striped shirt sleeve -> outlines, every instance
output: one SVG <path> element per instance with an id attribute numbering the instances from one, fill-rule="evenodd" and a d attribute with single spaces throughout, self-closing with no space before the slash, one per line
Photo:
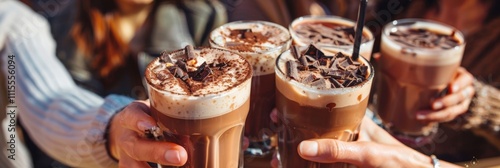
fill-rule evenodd
<path id="1" fill-rule="evenodd" d="M 33 12 L 27 7 L 17 1 L 0 1 L 0 38 L 2 70 L 6 77 L 8 73 L 8 61 L 12 59 L 15 64 L 15 103 L 18 108 L 18 115 L 24 127 L 35 143 L 49 155 L 65 164 L 75 167 L 116 167 L 116 164 L 107 153 L 105 146 L 104 132 L 110 118 L 117 111 L 134 100 L 125 96 L 113 95 L 109 96 L 104 99 L 95 94 L 77 86 L 65 68 L 55 56 L 55 43 L 51 36 L 48 24 L 45 19 Z"/>

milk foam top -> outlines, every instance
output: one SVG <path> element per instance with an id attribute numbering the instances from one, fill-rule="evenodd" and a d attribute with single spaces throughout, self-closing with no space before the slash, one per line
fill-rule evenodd
<path id="1" fill-rule="evenodd" d="M 447 65 L 454 64 L 461 61 L 465 46 L 464 35 L 456 29 L 450 26 L 440 23 L 428 20 L 418 19 L 403 19 L 401 20 L 397 20 L 390 23 L 384 28 L 382 36 L 381 50 L 386 52 L 386 56 L 390 56 L 412 64 L 423 65 L 430 65 L 434 66 L 441 65 Z M 458 41 L 458 45 L 448 49 L 445 49 L 437 47 L 433 48 L 415 47 L 407 46 L 391 38 L 389 34 L 407 30 L 410 29 L 427 29 L 438 34 L 449 35 Z"/>
<path id="2" fill-rule="evenodd" d="M 286 68 L 286 62 L 289 60 L 295 60 L 294 56 L 291 54 L 290 50 L 286 50 L 277 60 L 276 76 L 276 87 L 285 97 L 298 103 L 302 106 L 310 106 L 324 108 L 328 105 L 334 105 L 335 108 L 338 108 L 355 105 L 368 98 L 370 91 L 374 75 L 373 68 L 364 57 L 359 57 L 360 62 L 368 67 L 368 76 L 366 80 L 354 86 L 341 88 L 324 88 L 320 89 L 289 78 L 284 71 Z M 335 54 L 331 52 L 323 51 L 327 54 Z"/>
<path id="3" fill-rule="evenodd" d="M 348 52 L 352 52 L 353 48 L 354 39 L 345 39 L 353 44 L 336 45 L 332 42 L 324 43 L 326 42 L 315 42 L 310 38 L 305 37 L 296 31 L 298 28 L 305 24 L 315 24 L 319 25 L 324 24 L 332 24 L 344 27 L 355 27 L 355 22 L 351 20 L 344 18 L 336 16 L 304 16 L 296 19 L 292 22 L 289 28 L 290 33 L 294 41 L 297 45 L 304 46 L 314 43 L 319 47 L 327 51 L 330 47 L 334 47 L 334 49 L 329 49 L 333 51 L 337 50 L 342 49 Z M 362 56 L 365 56 L 365 58 L 369 58 L 371 56 L 374 43 L 375 39 L 371 31 L 365 26 L 363 29 L 363 36 L 364 40 L 360 46 L 360 52 Z M 321 31 L 317 33 L 322 34 Z"/>
<path id="4" fill-rule="evenodd" d="M 193 50 L 194 59 L 188 59 L 184 50 L 179 50 L 166 54 L 152 61 L 148 66 L 146 70 L 145 77 L 148 84 L 148 90 L 152 107 L 158 110 L 162 113 L 173 118 L 186 119 L 203 119 L 220 116 L 236 109 L 244 104 L 249 99 L 251 84 L 251 71 L 249 63 L 240 56 L 234 53 L 218 49 L 210 48 L 198 48 Z M 172 67 L 178 64 L 182 60 L 187 60 L 187 68 L 190 73 L 196 72 L 205 63 L 205 67 L 210 69 L 210 74 L 201 81 L 197 81 L 191 76 L 185 80 L 176 76 L 177 71 L 171 71 Z M 172 63 L 161 59 L 166 56 L 171 57 Z"/>
<path id="5" fill-rule="evenodd" d="M 210 46 L 217 48 L 221 48 L 237 52 L 241 55 L 248 61 L 249 61 L 253 68 L 253 75 L 256 76 L 270 74 L 274 73 L 274 65 L 276 57 L 277 57 L 291 45 L 291 37 L 286 28 L 274 23 L 262 21 L 239 21 L 228 23 L 212 31 L 210 38 Z"/>

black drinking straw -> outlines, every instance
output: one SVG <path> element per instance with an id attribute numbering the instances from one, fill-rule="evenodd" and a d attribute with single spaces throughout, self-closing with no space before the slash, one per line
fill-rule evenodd
<path id="1" fill-rule="evenodd" d="M 354 60 L 358 60 L 359 56 L 360 46 L 362 41 L 362 37 L 364 24 L 366 10 L 367 2 L 369 0 L 360 0 L 360 5 L 358 11 L 358 17 L 356 26 L 354 43 L 354 47 L 352 55 L 352 59 Z"/>

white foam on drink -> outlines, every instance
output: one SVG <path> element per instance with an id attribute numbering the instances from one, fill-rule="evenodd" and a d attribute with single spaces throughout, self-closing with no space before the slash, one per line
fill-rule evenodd
<path id="1" fill-rule="evenodd" d="M 278 65 L 279 69 L 276 69 L 276 84 L 277 90 L 287 98 L 296 102 L 303 106 L 310 106 L 324 108 L 331 103 L 335 103 L 335 108 L 337 108 L 355 105 L 368 98 L 370 91 L 374 74 L 372 66 L 368 62 L 368 61 L 360 57 L 361 62 L 369 67 L 368 69 L 369 77 L 363 82 L 357 85 L 351 87 L 341 88 L 319 89 L 286 77 L 288 76 L 279 70 L 286 70 L 285 64 L 289 60 L 296 60 L 290 52 L 290 50 L 286 50 L 278 59 Z M 325 52 L 326 55 L 332 55 L 331 53 Z"/>
<path id="2" fill-rule="evenodd" d="M 151 102 L 151 106 L 155 108 L 165 115 L 175 118 L 184 119 L 203 119 L 215 117 L 228 113 L 240 107 L 249 99 L 251 84 L 251 74 L 250 65 L 241 57 L 234 53 L 217 49 L 207 48 L 202 49 L 195 49 L 194 53 L 203 59 L 209 64 L 221 57 L 226 60 L 234 62 L 234 64 L 228 66 L 227 73 L 223 74 L 220 79 L 213 82 L 206 81 L 204 87 L 198 90 L 194 93 L 188 93 L 180 85 L 181 80 L 172 76 L 164 81 L 160 80 L 156 78 L 156 74 L 162 67 L 162 63 L 156 58 L 148 67 L 146 71 L 146 79 L 148 82 L 148 90 Z M 170 54 L 173 61 L 185 57 L 184 50 L 179 50 Z"/>
<path id="3" fill-rule="evenodd" d="M 426 22 L 418 21 L 410 26 L 403 25 L 403 26 L 388 27 L 384 28 L 381 45 L 381 50 L 389 54 L 381 56 L 389 56 L 411 64 L 422 65 L 430 65 L 434 66 L 455 64 L 461 61 L 462 57 L 465 47 L 465 42 L 462 34 L 457 30 L 451 27 L 434 22 Z M 395 41 L 390 37 L 389 33 L 398 31 L 398 28 L 408 29 L 413 28 L 417 29 L 420 28 L 424 28 L 429 30 L 435 32 L 442 34 L 452 34 L 453 31 L 455 31 L 455 38 L 459 41 L 459 45 L 454 47 L 450 49 L 443 49 L 439 47 L 431 48 L 413 47 L 403 46 L 399 43 Z M 407 52 L 410 54 L 402 54 L 403 50 L 406 50 L 403 52 Z"/>
<path id="4" fill-rule="evenodd" d="M 211 47 L 226 49 L 237 52 L 247 60 L 252 66 L 254 76 L 270 74 L 274 73 L 275 60 L 284 50 L 288 49 L 291 44 L 291 37 L 286 28 L 274 23 L 262 21 L 239 21 L 237 22 L 232 22 L 213 30 L 210 36 L 210 43 Z M 231 31 L 236 29 L 250 29 L 254 32 L 260 32 L 268 38 L 264 43 L 245 43 L 237 39 L 230 38 Z M 236 49 L 232 49 L 227 46 L 228 43 L 240 43 L 244 45 L 246 50 L 244 51 L 240 51 Z"/>

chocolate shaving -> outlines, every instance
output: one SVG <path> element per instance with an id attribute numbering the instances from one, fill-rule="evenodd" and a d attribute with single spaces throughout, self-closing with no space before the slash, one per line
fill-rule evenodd
<path id="1" fill-rule="evenodd" d="M 171 63 L 173 62 L 168 53 L 169 52 L 164 51 L 164 53 L 163 51 L 160 57 L 159 60 L 160 63 Z"/>
<path id="2" fill-rule="evenodd" d="M 194 53 L 194 49 L 192 45 L 187 45 L 185 48 L 185 54 L 187 55 L 188 59 L 188 60 L 195 59 L 196 55 Z"/>
<path id="3" fill-rule="evenodd" d="M 360 75 L 364 77 L 366 77 L 368 68 L 367 66 L 360 66 L 357 71 L 356 71 L 358 75 Z"/>
<path id="4" fill-rule="evenodd" d="M 291 54 L 293 55 L 295 59 L 299 59 L 300 58 L 298 49 L 297 48 L 295 45 L 292 45 L 290 49 L 291 50 Z"/>
<path id="5" fill-rule="evenodd" d="M 207 65 L 205 61 L 196 71 L 192 72 L 188 72 L 189 75 L 193 80 L 198 81 L 203 81 L 211 72 L 210 68 L 206 68 Z"/>
<path id="6" fill-rule="evenodd" d="M 321 89 L 327 88 L 325 79 L 321 78 L 317 78 L 317 79 L 313 81 L 310 85 L 314 87 L 318 87 L 316 88 Z"/>
<path id="7" fill-rule="evenodd" d="M 424 48 L 436 48 L 438 47 L 444 49 L 450 49 L 456 46 L 460 45 L 460 41 L 455 38 L 455 29 L 450 35 L 434 32 L 425 28 L 400 28 L 395 32 L 388 33 L 392 39 L 405 47 L 410 47 L 417 48 L 415 47 Z M 409 54 L 412 55 L 414 54 Z"/>
<path id="8" fill-rule="evenodd" d="M 319 58 L 317 56 L 318 51 L 319 51 L 316 46 L 315 46 L 312 44 L 310 45 L 309 46 L 304 54 L 304 55 L 308 55 L 309 56 L 315 57 L 315 59 Z"/>
<path id="9" fill-rule="evenodd" d="M 308 56 L 303 55 L 299 57 L 301 58 L 299 59 L 301 64 L 303 65 L 301 66 L 308 67 L 308 62 L 306 57 Z"/>
<path id="10" fill-rule="evenodd" d="M 182 60 L 178 60 L 176 63 L 176 65 L 184 71 L 187 72 L 188 71 L 186 63 Z"/>
<path id="11" fill-rule="evenodd" d="M 297 69 L 297 64 L 293 61 L 287 61 L 286 64 L 286 69 L 288 77 L 292 78 L 293 79 L 298 80 L 300 79 L 299 76 Z"/>
<path id="12" fill-rule="evenodd" d="M 309 84 L 313 82 L 316 78 L 315 75 L 311 74 L 309 75 L 301 81 L 302 83 Z"/>
<path id="13" fill-rule="evenodd" d="M 184 71 L 180 68 L 178 67 L 174 67 L 173 70 L 173 72 L 171 71 L 172 74 L 174 74 L 175 77 L 179 78 L 184 81 L 186 81 L 189 77 L 189 75 Z"/>
<path id="14" fill-rule="evenodd" d="M 335 79 L 333 78 L 329 78 L 329 81 L 333 84 L 331 85 L 335 88 L 343 88 L 344 86 Z"/>
<path id="15" fill-rule="evenodd" d="M 193 80 L 198 81 L 204 81 L 212 72 L 210 68 L 204 68 L 202 71 L 195 76 L 192 77 Z"/>
<path id="16" fill-rule="evenodd" d="M 362 63 L 351 59 L 352 58 L 341 53 L 337 53 L 332 56 L 322 55 L 318 54 L 319 50 L 312 45 L 310 45 L 305 52 L 294 61 L 286 61 L 286 72 L 289 77 L 303 83 L 319 89 L 350 87 L 359 84 L 363 81 L 366 80 L 368 67 Z M 299 71 L 310 71 L 311 73 L 299 76 Z M 297 66 L 298 62 L 302 65 Z"/>

